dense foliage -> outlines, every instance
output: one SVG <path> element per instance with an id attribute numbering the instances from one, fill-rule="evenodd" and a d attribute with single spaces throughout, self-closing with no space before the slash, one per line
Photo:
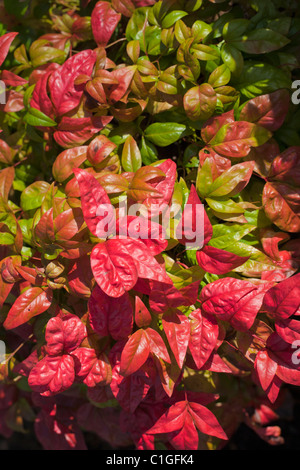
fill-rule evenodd
<path id="1" fill-rule="evenodd" d="M 300 14 L 296 0 L 186 0 L 110 0 L 1 0 L 0 5 L 0 51 L 2 98 L 0 109 L 0 336 L 7 353 L 0 367 L 0 433 L 7 438 L 14 432 L 26 432 L 29 423 L 33 423 L 37 439 L 44 449 L 86 449 L 85 432 L 94 433 L 115 449 L 133 446 L 138 449 L 221 449 L 243 421 L 269 444 L 282 444 L 281 430 L 272 424 L 290 386 L 300 386 L 300 369 L 296 346 L 300 346 L 300 137 L 300 110 L 291 98 L 300 70 Z M 138 214 L 126 218 L 117 207 L 123 200 L 130 208 L 139 203 L 148 208 L 169 209 L 170 222 L 167 228 Z M 193 211 L 203 206 L 203 245 L 196 249 L 186 245 L 197 221 Z M 102 204 L 106 206 L 117 231 L 103 233 Z"/>

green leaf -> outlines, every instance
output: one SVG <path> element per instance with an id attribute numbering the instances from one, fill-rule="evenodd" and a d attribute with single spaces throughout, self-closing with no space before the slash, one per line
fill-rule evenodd
<path id="1" fill-rule="evenodd" d="M 231 76 L 231 73 L 227 65 L 224 64 L 219 66 L 209 75 L 208 82 L 214 88 L 223 86 L 227 84 L 230 80 Z"/>
<path id="2" fill-rule="evenodd" d="M 244 236 L 256 229 L 256 225 L 246 224 L 218 224 L 213 226 L 213 236 L 211 240 L 210 240 L 208 244 L 217 248 L 226 250 L 227 247 L 233 244 L 233 242 L 241 240 Z"/>
<path id="3" fill-rule="evenodd" d="M 44 197 L 46 193 L 50 187 L 49 183 L 42 181 L 36 181 L 29 186 L 22 192 L 20 202 L 21 206 L 24 211 L 29 211 L 41 207 Z"/>
<path id="4" fill-rule="evenodd" d="M 219 53 L 218 49 L 214 49 L 213 47 L 203 44 L 193 44 L 191 47 L 191 52 L 192 52 L 194 56 L 196 56 L 198 60 L 207 61 L 215 61 L 219 59 Z"/>
<path id="5" fill-rule="evenodd" d="M 140 150 L 143 164 L 145 165 L 149 165 L 154 162 L 158 160 L 158 153 L 156 148 L 152 143 L 148 141 L 142 135 L 140 146 Z"/>
<path id="6" fill-rule="evenodd" d="M 58 124 L 49 117 L 39 110 L 35 108 L 30 108 L 24 117 L 24 121 L 30 125 L 34 126 L 49 127 L 54 127 Z"/>
<path id="7" fill-rule="evenodd" d="M 198 193 L 201 197 L 205 197 L 209 193 L 211 186 L 213 183 L 213 178 L 211 169 L 211 165 L 209 159 L 206 159 L 201 167 L 199 164 L 197 175 L 196 184 L 196 188 Z"/>
<path id="8" fill-rule="evenodd" d="M 194 120 L 206 120 L 211 117 L 215 110 L 217 102 L 217 97 L 212 85 L 203 83 L 201 85 L 193 87 L 185 94 L 184 99 L 184 108 L 189 119 Z"/>
<path id="9" fill-rule="evenodd" d="M 226 250 L 239 256 L 250 257 L 243 265 L 239 267 L 234 269 L 235 272 L 239 272 L 249 277 L 260 277 L 263 271 L 271 271 L 278 268 L 274 261 L 265 254 L 259 249 L 247 244 L 242 241 L 237 241 L 229 245 L 227 245 Z"/>
<path id="10" fill-rule="evenodd" d="M 13 245 L 15 240 L 14 236 L 12 234 L 5 232 L 0 232 L 0 245 Z"/>
<path id="11" fill-rule="evenodd" d="M 199 42 L 205 39 L 212 31 L 212 26 L 200 20 L 198 20 L 193 24 L 192 29 L 192 33 L 195 42 Z"/>
<path id="12" fill-rule="evenodd" d="M 241 205 L 240 205 L 231 199 L 222 200 L 218 200 L 210 198 L 206 198 L 206 201 L 210 208 L 215 212 L 225 214 L 231 214 L 235 215 L 244 213 L 244 210 Z"/>
<path id="13" fill-rule="evenodd" d="M 231 73 L 237 76 L 241 73 L 244 65 L 244 61 L 242 53 L 235 47 L 233 45 L 225 43 L 222 47 L 221 50 L 221 57 L 225 65 L 227 66 Z"/>
<path id="14" fill-rule="evenodd" d="M 161 23 L 162 28 L 169 28 L 174 25 L 177 21 L 187 15 L 188 13 L 184 11 L 178 10 L 173 10 L 164 17 Z"/>
<path id="15" fill-rule="evenodd" d="M 207 195 L 214 198 L 214 197 L 233 196 L 239 193 L 248 182 L 252 174 L 254 166 L 252 162 L 242 162 L 244 163 L 237 164 L 225 171 L 218 177 L 214 180 L 210 187 L 209 187 Z"/>
<path id="16" fill-rule="evenodd" d="M 142 161 L 140 151 L 135 140 L 132 136 L 128 136 L 124 144 L 122 154 L 121 160 L 123 169 L 128 172 L 135 172 L 141 167 Z"/>
<path id="17" fill-rule="evenodd" d="M 287 45 L 290 41 L 289 39 L 279 33 L 274 31 L 270 29 L 260 29 L 247 33 L 233 41 L 231 44 L 241 51 L 252 54 L 262 54 L 271 52 L 281 48 Z"/>
<path id="18" fill-rule="evenodd" d="M 291 89 L 291 79 L 289 75 L 286 71 L 282 70 L 277 67 L 264 62 L 257 62 L 249 61 L 245 63 L 244 68 L 235 86 L 246 98 L 250 99 L 262 94 L 265 94 L 273 92 L 283 88 Z"/>
<path id="19" fill-rule="evenodd" d="M 145 138 L 156 145 L 161 147 L 165 147 L 172 144 L 177 141 L 186 134 L 187 130 L 187 126 L 182 124 L 178 124 L 175 122 L 166 122 L 162 123 L 154 123 L 147 127 L 144 134 Z"/>
<path id="20" fill-rule="evenodd" d="M 249 20 L 245 19 L 233 19 L 225 24 L 223 28 L 223 36 L 226 41 L 227 42 L 231 42 L 235 40 L 245 33 L 249 26 L 250 22 Z"/>

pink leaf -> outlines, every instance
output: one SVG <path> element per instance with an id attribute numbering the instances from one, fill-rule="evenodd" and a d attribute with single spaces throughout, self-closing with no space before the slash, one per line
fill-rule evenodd
<path id="1" fill-rule="evenodd" d="M 193 402 L 189 402 L 189 412 L 194 421 L 195 424 L 199 431 L 205 434 L 216 437 L 220 439 L 228 439 L 226 435 L 213 413 L 208 409 L 204 406 L 198 403 Z"/>
<path id="2" fill-rule="evenodd" d="M 273 132 L 281 127 L 289 110 L 290 96 L 288 90 L 281 89 L 272 93 L 259 96 L 256 97 L 247 102 L 243 107 L 238 120 L 255 123 Z"/>
<path id="3" fill-rule="evenodd" d="M 12 43 L 15 38 L 19 33 L 15 32 L 9 32 L 11 33 L 7 33 L 0 37 L 0 66 L 2 65 L 6 58 L 9 52 L 9 49 Z"/>
<path id="4" fill-rule="evenodd" d="M 190 324 L 190 337 L 188 345 L 190 353 L 192 354 L 194 361 L 199 370 L 204 365 L 211 355 L 217 343 L 219 331 L 218 324 L 215 318 L 209 314 L 201 314 L 201 308 L 193 311 L 189 316 Z"/>
<path id="5" fill-rule="evenodd" d="M 74 361 L 70 355 L 63 355 L 59 356 L 46 356 L 34 366 L 30 373 L 28 380 L 29 386 L 35 391 L 46 396 L 50 396 L 67 390 L 73 383 L 75 378 Z"/>
<path id="6" fill-rule="evenodd" d="M 89 317 L 90 323 L 92 327 L 101 337 L 110 336 L 117 341 L 128 337 L 131 332 L 133 324 L 133 308 L 127 293 L 125 293 L 120 297 L 115 298 L 107 295 L 97 286 L 93 290 L 93 291 L 88 303 Z"/>
<path id="7" fill-rule="evenodd" d="M 78 348 L 87 334 L 85 326 L 77 316 L 72 314 L 61 317 L 53 317 L 48 321 L 45 334 L 45 338 L 47 342 L 47 353 L 52 356 L 65 353 L 69 353 Z"/>
<path id="8" fill-rule="evenodd" d="M 75 146 L 80 146 L 84 144 L 97 133 L 98 133 L 112 120 L 112 116 L 92 116 L 80 118 L 71 117 L 63 116 L 60 122 L 53 135 L 54 138 L 58 145 L 66 149 L 71 148 Z"/>
<path id="9" fill-rule="evenodd" d="M 147 334 L 145 330 L 139 329 L 130 337 L 125 346 L 122 352 L 121 358 L 120 369 L 120 375 L 127 376 L 136 372 L 145 363 L 148 358 L 150 351 L 150 347 Z"/>
<path id="10" fill-rule="evenodd" d="M 108 42 L 116 28 L 121 18 L 121 14 L 116 12 L 107 1 L 98 1 L 93 10 L 91 18 L 91 22 L 94 38 L 98 46 L 106 46 Z"/>
<path id="11" fill-rule="evenodd" d="M 134 316 L 136 325 L 140 328 L 146 327 L 150 325 L 152 320 L 152 317 L 149 311 L 143 302 L 140 298 L 140 297 L 136 296 L 135 299 L 135 314 Z"/>
<path id="12" fill-rule="evenodd" d="M 156 281 L 152 281 L 152 287 L 151 292 L 149 298 L 149 304 L 151 308 L 155 313 L 160 314 L 165 312 L 171 309 L 175 309 L 181 306 L 190 306 L 197 300 L 199 283 L 197 282 L 190 284 L 187 292 L 186 288 L 180 290 L 176 289 L 173 284 L 167 284 L 162 282 Z"/>
<path id="13" fill-rule="evenodd" d="M 138 278 L 138 273 L 135 261 L 122 242 L 125 240 L 111 239 L 103 243 L 99 244 L 94 247 L 91 254 L 91 267 L 96 281 L 103 291 L 108 295 L 114 297 L 121 297 L 127 291 L 133 288 Z"/>
<path id="14" fill-rule="evenodd" d="M 276 373 L 278 365 L 268 354 L 266 350 L 263 350 L 258 352 L 256 356 L 255 363 L 255 367 L 262 387 L 265 391 L 269 387 Z"/>
<path id="15" fill-rule="evenodd" d="M 176 229 L 176 237 L 180 243 L 189 245 L 192 244 L 198 248 L 198 249 L 209 242 L 212 237 L 212 226 L 203 206 L 199 198 L 194 185 L 192 185 L 188 199 L 183 211 L 181 218 Z"/>
<path id="16" fill-rule="evenodd" d="M 164 331 L 166 335 L 170 346 L 172 350 L 179 367 L 182 368 L 190 338 L 190 326 L 188 318 L 183 314 L 182 315 L 180 311 L 176 312 L 174 311 L 163 315 L 162 322 Z"/>
<path id="17" fill-rule="evenodd" d="M 261 307 L 266 286 L 262 285 L 258 287 L 250 282 L 228 277 L 213 282 L 207 285 L 202 289 L 200 297 L 203 309 L 206 313 L 216 315 L 220 320 L 229 321 L 232 326 L 237 329 L 243 331 L 249 329 L 252 325 L 258 312 Z"/>
<path id="18" fill-rule="evenodd" d="M 32 318 L 46 311 L 50 306 L 52 302 L 53 295 L 53 291 L 49 288 L 45 290 L 39 287 L 31 287 L 28 289 L 18 297 L 9 311 L 6 319 L 3 326 L 7 329 L 13 329 L 27 322 Z"/>
<path id="19" fill-rule="evenodd" d="M 82 347 L 75 350 L 72 354 L 73 358 L 75 357 L 75 371 L 76 377 L 83 381 L 88 387 L 94 387 L 99 384 L 106 385 L 110 383 L 111 379 L 111 367 L 107 357 L 103 354 L 99 356 L 96 353 L 94 349 Z"/>
<path id="20" fill-rule="evenodd" d="M 93 235 L 99 238 L 105 238 L 112 233 L 115 226 L 115 211 L 106 192 L 94 176 L 90 174 L 87 171 L 77 168 L 73 170 L 80 188 L 81 204 L 85 221 L 89 229 Z"/>
<path id="21" fill-rule="evenodd" d="M 250 257 L 242 257 L 221 249 L 211 246 L 204 246 L 196 255 L 198 263 L 203 270 L 210 273 L 220 275 L 225 274 L 240 266 L 246 262 Z"/>
<path id="22" fill-rule="evenodd" d="M 264 311 L 267 311 L 275 320 L 279 320 L 286 319 L 297 313 L 299 309 L 300 305 L 300 287 L 299 283 L 300 277 L 300 273 L 299 273 L 281 282 L 269 289 L 264 298 L 262 307 Z"/>
<path id="23" fill-rule="evenodd" d="M 90 76 L 93 70 L 94 65 L 96 61 L 96 52 L 87 49 L 72 56 L 57 70 L 52 73 L 49 79 L 49 86 L 52 100 L 55 110 L 57 116 L 64 115 L 78 106 L 83 93 L 83 89 L 80 90 L 76 89 L 74 82 L 79 74 L 85 74 Z"/>

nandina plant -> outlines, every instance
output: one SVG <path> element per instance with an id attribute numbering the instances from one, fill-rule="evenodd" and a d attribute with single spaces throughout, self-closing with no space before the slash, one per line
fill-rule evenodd
<path id="1" fill-rule="evenodd" d="M 1 130 L 0 149 L 0 303 L 1 373 L 0 434 L 8 439 L 14 432 L 25 433 L 32 422 L 38 443 L 46 450 L 87 450 L 86 433 L 92 433 L 112 448 L 187 450 L 222 449 L 243 422 L 270 445 L 282 444 L 284 437 L 276 423 L 279 409 L 290 397 L 288 388 L 300 386 L 299 346 L 300 342 L 300 157 L 298 93 L 300 12 L 296 2 L 260 1 L 174 0 L 54 0 L 0 1 Z"/>

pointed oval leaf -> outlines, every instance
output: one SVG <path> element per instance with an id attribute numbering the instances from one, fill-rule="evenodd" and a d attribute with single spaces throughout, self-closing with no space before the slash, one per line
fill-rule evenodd
<path id="1" fill-rule="evenodd" d="M 49 288 L 45 289 L 45 290 L 39 287 L 31 287 L 28 289 L 18 297 L 9 311 L 6 319 L 3 326 L 7 329 L 13 329 L 27 322 L 32 318 L 46 311 L 50 306 L 52 302 L 53 294 L 52 290 Z"/>

